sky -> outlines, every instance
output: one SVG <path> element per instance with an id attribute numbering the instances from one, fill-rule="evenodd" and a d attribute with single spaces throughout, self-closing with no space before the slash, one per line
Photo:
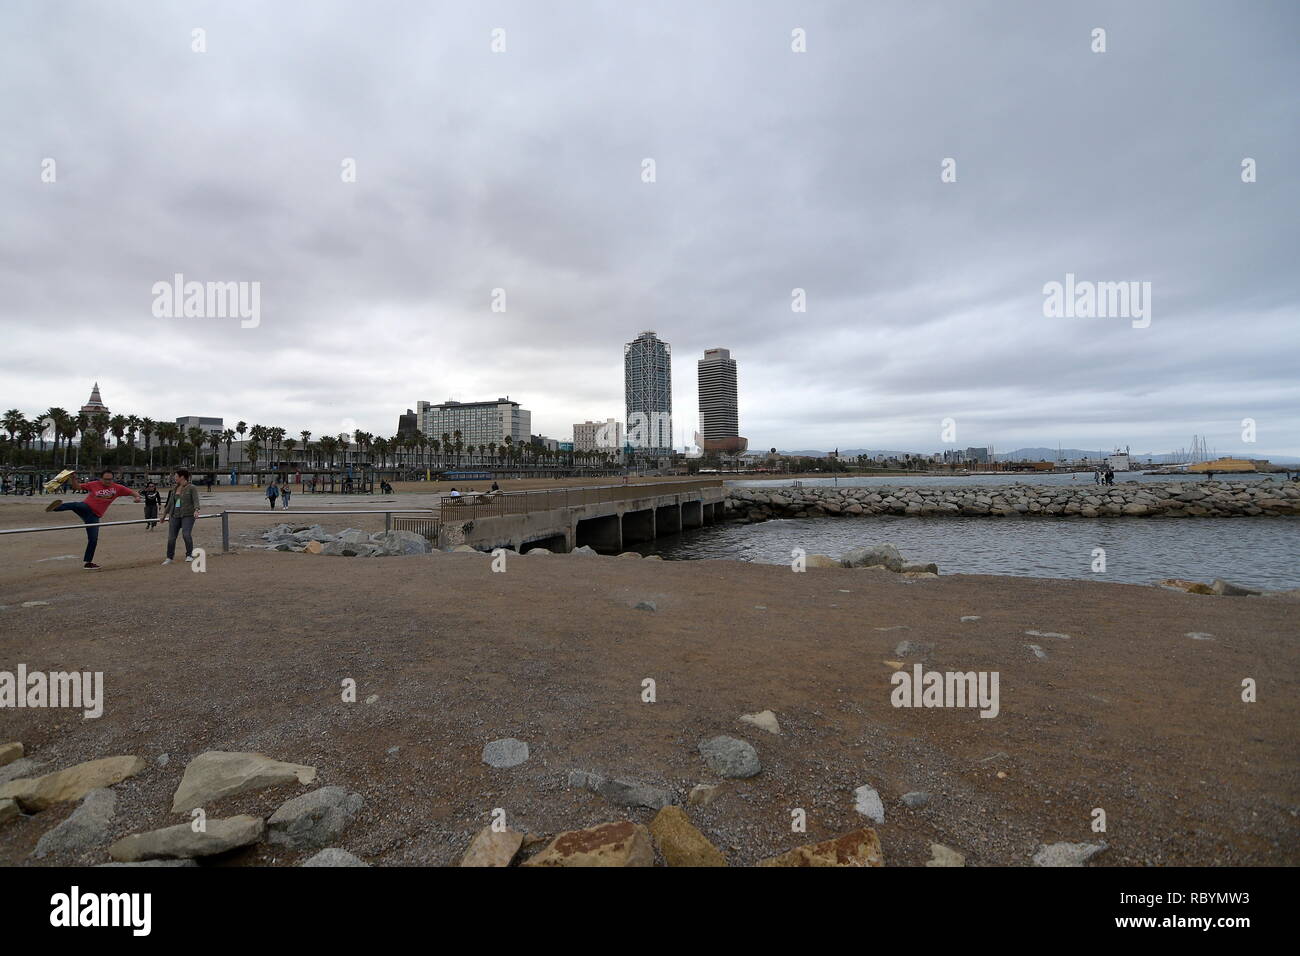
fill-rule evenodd
<path id="1" fill-rule="evenodd" d="M 112 411 L 164 419 L 197 414 L 323 434 L 356 428 L 392 436 L 400 413 L 420 401 L 515 399 L 532 412 L 533 431 L 567 441 L 573 422 L 623 417 L 622 345 L 649 328 L 673 347 L 674 430 L 680 445 L 697 429 L 696 362 L 707 347 L 730 348 L 739 368 L 740 429 L 754 448 L 1121 447 L 1164 453 L 1203 435 L 1220 454 L 1300 455 L 1300 3 L 1234 2 L 654 2 L 74 2 L 6 1 L 0 8 L 0 408 L 79 408 L 97 380 Z M 1150 308 L 1142 315 L 1047 315 L 1045 286 L 1136 282 Z M 178 274 L 193 283 L 242 283 L 259 294 L 256 320 L 171 309 L 156 289 Z"/>

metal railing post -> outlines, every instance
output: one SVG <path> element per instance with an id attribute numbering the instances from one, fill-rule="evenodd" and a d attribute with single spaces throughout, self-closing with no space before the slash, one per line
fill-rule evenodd
<path id="1" fill-rule="evenodd" d="M 221 513 L 223 552 L 229 553 L 230 549 L 229 522 L 229 516 L 227 510 Z"/>
<path id="2" fill-rule="evenodd" d="M 385 531 L 388 532 L 392 530 L 392 512 L 385 512 Z"/>

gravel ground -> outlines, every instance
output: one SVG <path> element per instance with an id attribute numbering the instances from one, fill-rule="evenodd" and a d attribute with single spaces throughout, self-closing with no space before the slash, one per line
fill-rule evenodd
<path id="1" fill-rule="evenodd" d="M 111 838 L 186 820 L 168 809 L 187 760 L 206 750 L 249 750 L 318 768 L 317 785 L 342 785 L 363 794 L 367 803 L 339 845 L 378 865 L 454 864 L 496 807 L 516 829 L 544 835 L 622 818 L 648 822 L 654 811 L 619 808 L 566 782 L 571 768 L 626 776 L 685 795 L 696 782 L 717 782 L 695 749 L 701 740 L 724 733 L 753 743 L 764 768 L 689 815 L 736 866 L 862 826 L 853 790 L 870 784 L 884 800 L 885 822 L 877 827 L 888 865 L 921 865 L 937 842 L 965 853 L 968 865 L 1026 865 L 1042 843 L 1107 841 L 1093 865 L 1293 865 L 1300 862 L 1297 661 L 1300 603 L 1283 598 L 1213 598 L 1124 584 L 975 576 L 909 580 L 880 571 L 821 569 L 793 575 L 787 568 L 718 561 L 668 562 L 581 556 L 511 557 L 505 574 L 491 573 L 489 557 L 464 553 L 366 560 L 246 550 L 210 555 L 204 575 L 179 564 L 161 568 L 162 531 L 105 529 L 96 573 L 80 571 L 80 532 L 0 537 L 0 669 L 104 671 L 105 715 L 94 721 L 68 710 L 0 710 L 0 741 L 21 740 L 41 772 L 113 754 L 139 754 L 150 768 L 120 785 Z M 1001 714 L 986 720 L 970 709 L 904 709 L 889 704 L 897 646 L 913 640 L 928 669 L 999 671 Z M 70 815 L 71 804 L 0 825 L 0 863 L 63 866 L 107 861 L 104 847 L 29 858 L 40 835 Z M 209 815 L 269 814 L 304 787 L 230 797 L 207 808 Z M 483 744 L 505 736 L 527 741 L 531 757 L 517 768 L 493 769 L 482 762 Z M 227 865 L 296 863 L 309 855 L 263 844 L 218 861 Z M 55 523 L 31 504 L 0 508 L 3 526 Z M 776 712 L 783 734 L 777 737 L 738 718 L 767 708 Z M 270 519 L 243 518 L 238 541 L 249 545 Z M 929 791 L 930 803 L 912 810 L 900 801 L 908 791 Z M 807 811 L 807 834 L 790 833 L 793 808 Z M 1258 703 L 1241 702 L 1241 680 L 1258 681 Z M 341 702 L 343 679 L 356 680 L 358 703 Z M 216 551 L 216 522 L 208 522 L 198 542 Z M 1097 806 L 1108 814 L 1106 834 L 1089 829 Z M 641 702 L 644 678 L 656 681 L 657 702 Z M 345 521 L 316 519 L 338 532 Z"/>

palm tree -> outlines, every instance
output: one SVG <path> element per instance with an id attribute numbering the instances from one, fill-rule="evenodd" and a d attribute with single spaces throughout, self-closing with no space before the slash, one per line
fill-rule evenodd
<path id="1" fill-rule="evenodd" d="M 217 471 L 218 461 L 218 452 L 222 439 L 222 435 L 215 430 L 207 433 L 207 441 L 212 454 L 211 462 L 213 471 Z"/>
<path id="2" fill-rule="evenodd" d="M 145 447 L 146 453 L 149 459 L 149 468 L 152 469 L 152 438 L 156 431 L 157 425 L 150 417 L 143 417 L 141 420 L 140 429 L 145 441 Z"/>
<path id="3" fill-rule="evenodd" d="M 115 439 L 117 447 L 120 447 L 125 434 L 128 423 L 126 416 L 119 414 L 112 416 L 109 422 L 109 428 Z"/>
<path id="4" fill-rule="evenodd" d="M 133 467 L 135 462 L 136 442 L 136 435 L 140 428 L 142 423 L 140 418 L 133 414 L 127 417 L 127 429 L 128 439 L 131 451 L 131 464 Z"/>
<path id="5" fill-rule="evenodd" d="M 227 466 L 231 466 L 231 446 L 236 437 L 235 432 L 231 429 L 227 428 L 221 433 L 220 438 L 226 444 L 227 458 Z"/>
<path id="6" fill-rule="evenodd" d="M 10 409 L 5 412 L 2 420 L 0 420 L 0 426 L 9 433 L 10 442 L 13 442 L 17 433 L 21 428 L 25 420 L 23 413 L 17 409 Z"/>

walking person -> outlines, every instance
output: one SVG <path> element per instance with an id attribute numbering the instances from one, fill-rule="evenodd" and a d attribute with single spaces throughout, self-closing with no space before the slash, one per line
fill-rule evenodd
<path id="1" fill-rule="evenodd" d="M 145 519 L 158 519 L 159 508 L 162 503 L 161 496 L 154 482 L 150 481 L 146 483 L 142 495 L 145 506 Z M 152 530 L 157 525 L 157 520 L 151 520 L 146 525 L 146 530 Z"/>
<path id="2" fill-rule="evenodd" d="M 81 502 L 67 502 L 57 499 L 44 509 L 48 511 L 71 511 L 79 516 L 86 523 L 87 544 L 83 558 L 85 570 L 99 570 L 100 566 L 93 562 L 98 540 L 98 524 L 110 505 L 119 497 L 130 495 L 137 504 L 143 500 L 137 492 L 114 481 L 113 469 L 106 468 L 101 471 L 99 481 L 81 484 L 74 474 L 68 477 L 67 484 L 70 490 L 87 492 L 87 497 Z"/>
<path id="3" fill-rule="evenodd" d="M 178 532 L 183 535 L 186 548 L 186 562 L 193 561 L 193 550 L 192 531 L 195 520 L 199 513 L 200 503 L 198 488 L 192 484 L 190 473 L 186 468 L 177 468 L 175 472 L 175 486 L 169 493 L 164 510 L 163 519 L 168 522 L 168 538 L 166 556 L 162 564 L 167 565 L 173 562 Z"/>
<path id="4" fill-rule="evenodd" d="M 286 484 L 283 488 L 281 492 L 282 506 L 283 510 L 288 510 L 292 492 L 290 484 Z"/>
<path id="5" fill-rule="evenodd" d="M 270 509 L 274 510 L 277 497 L 279 493 L 279 488 L 274 477 L 266 489 L 265 495 L 268 500 Z"/>

